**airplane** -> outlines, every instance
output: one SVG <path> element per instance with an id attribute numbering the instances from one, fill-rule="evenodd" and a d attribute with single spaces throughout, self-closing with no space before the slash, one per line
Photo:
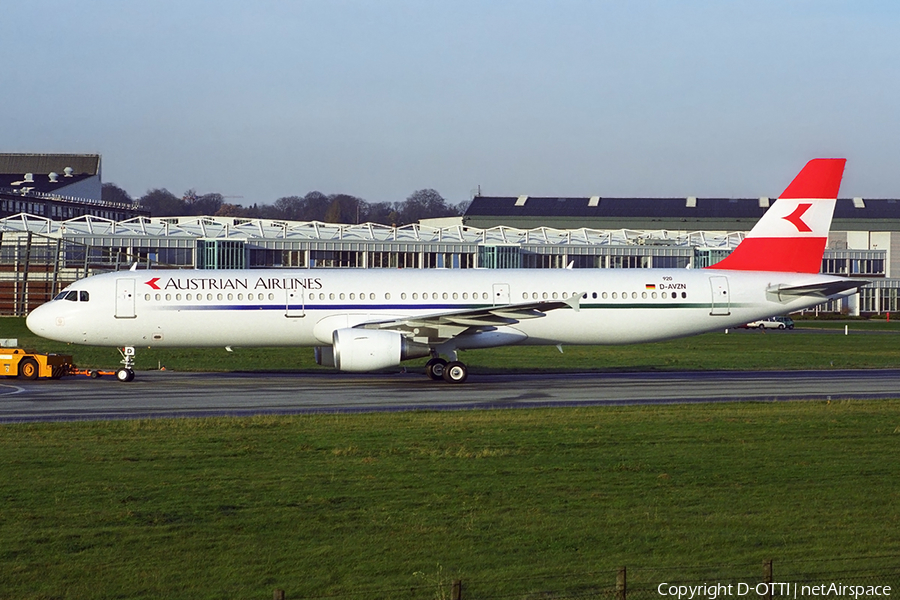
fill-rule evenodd
<path id="1" fill-rule="evenodd" d="M 850 293 L 869 282 L 819 274 L 846 159 L 811 159 L 730 255 L 708 269 L 426 269 L 404 270 L 356 269 L 142 270 L 108 272 L 79 280 L 27 315 L 27 327 L 39 336 L 67 343 L 119 347 L 125 365 L 115 373 L 120 382 L 134 379 L 134 347 L 314 347 L 317 363 L 348 372 L 367 372 L 395 366 L 408 359 L 430 357 L 425 370 L 429 378 L 458 384 L 468 380 L 468 367 L 458 359 L 458 351 L 512 345 L 602 345 L 653 342 L 735 327 L 756 320 L 812 307 L 832 298 Z"/>

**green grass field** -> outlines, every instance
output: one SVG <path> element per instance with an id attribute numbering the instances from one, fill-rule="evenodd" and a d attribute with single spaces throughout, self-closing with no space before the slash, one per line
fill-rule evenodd
<path id="1" fill-rule="evenodd" d="M 548 590 L 581 590 L 613 583 L 616 565 L 657 569 L 687 565 L 709 565 L 725 574 L 734 565 L 757 565 L 773 557 L 783 577 L 797 561 L 827 566 L 836 557 L 900 556 L 900 401 L 757 404 L 272 417 L 14 425 L 0 426 L 0 499 L 0 598 L 267 598 L 280 587 L 292 598 L 332 594 L 349 597 L 436 597 L 437 583 L 460 577 L 474 597 L 534 597 Z M 653 576 L 674 580 L 678 569 Z"/>

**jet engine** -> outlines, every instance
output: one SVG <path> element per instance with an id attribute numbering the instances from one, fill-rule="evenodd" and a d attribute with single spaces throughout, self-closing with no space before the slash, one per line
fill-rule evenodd
<path id="1" fill-rule="evenodd" d="M 317 363 L 324 366 L 335 367 L 343 371 L 360 372 L 370 371 L 397 365 L 403 360 L 428 356 L 430 352 L 429 346 L 409 341 L 397 331 L 346 328 L 333 331 L 333 345 L 329 347 L 317 347 L 315 354 Z"/>

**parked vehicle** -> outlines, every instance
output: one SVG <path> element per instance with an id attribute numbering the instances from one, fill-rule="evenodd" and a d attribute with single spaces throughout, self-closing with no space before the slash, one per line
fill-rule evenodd
<path id="1" fill-rule="evenodd" d="M 745 327 L 749 328 L 770 329 L 794 329 L 794 322 L 790 317 L 784 316 L 775 316 L 748 323 Z"/>

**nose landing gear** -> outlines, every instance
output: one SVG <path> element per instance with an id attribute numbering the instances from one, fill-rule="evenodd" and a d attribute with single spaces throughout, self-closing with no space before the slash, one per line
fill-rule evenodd
<path id="1" fill-rule="evenodd" d="M 116 377 L 119 382 L 129 382 L 133 380 L 135 376 L 134 370 L 135 352 L 134 347 L 124 347 L 119 350 L 122 360 L 123 367 L 119 368 L 116 372 Z"/>

